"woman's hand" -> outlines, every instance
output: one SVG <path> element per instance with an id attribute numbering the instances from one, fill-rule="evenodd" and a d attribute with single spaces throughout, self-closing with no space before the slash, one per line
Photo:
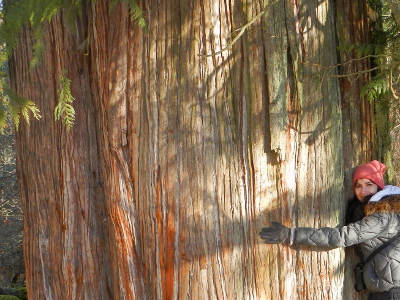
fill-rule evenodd
<path id="1" fill-rule="evenodd" d="M 272 222 L 271 224 L 275 227 L 267 228 L 262 228 L 262 230 L 260 233 L 260 237 L 264 240 L 266 244 L 274 244 L 285 243 L 289 241 L 290 237 L 290 228 L 287 227 L 277 222 Z"/>

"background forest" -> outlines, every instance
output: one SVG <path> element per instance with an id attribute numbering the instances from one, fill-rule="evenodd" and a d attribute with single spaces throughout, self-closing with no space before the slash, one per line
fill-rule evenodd
<path id="1" fill-rule="evenodd" d="M 15 141 L 12 126 L 8 126 L 0 136 L 0 288 L 13 288 L 24 285 L 24 268 L 22 246 L 23 217 L 21 207 L 16 175 L 15 156 Z"/>

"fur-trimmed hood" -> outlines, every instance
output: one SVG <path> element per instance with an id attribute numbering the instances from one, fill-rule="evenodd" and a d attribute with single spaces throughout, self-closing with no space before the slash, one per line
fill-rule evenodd
<path id="1" fill-rule="evenodd" d="M 400 213 L 400 195 L 389 195 L 391 196 L 386 196 L 386 197 L 377 202 L 369 202 L 369 203 L 365 205 L 364 212 L 365 212 L 365 216 L 368 216 L 376 212 L 381 213 Z"/>

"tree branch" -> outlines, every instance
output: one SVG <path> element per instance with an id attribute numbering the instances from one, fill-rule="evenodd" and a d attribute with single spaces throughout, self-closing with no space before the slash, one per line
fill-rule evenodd
<path id="1" fill-rule="evenodd" d="M 239 32 L 235 37 L 227 46 L 220 50 L 214 53 L 203 55 L 199 54 L 199 56 L 204 57 L 208 57 L 215 56 L 225 51 L 230 49 L 236 42 L 244 33 L 246 29 L 250 26 L 258 19 L 268 11 L 269 7 L 275 4 L 281 0 L 275 0 L 272 2 L 267 4 L 263 10 L 257 15 L 254 17 L 247 23 L 241 28 Z"/>
<path id="2" fill-rule="evenodd" d="M 390 135 L 394 134 L 394 131 L 398 128 L 400 127 L 400 124 L 396 125 L 390 132 Z"/>
<path id="3" fill-rule="evenodd" d="M 299 61 L 301 64 L 313 66 L 323 69 L 327 69 L 334 68 L 341 66 L 345 66 L 353 62 L 359 61 L 370 58 L 377 58 L 384 57 L 382 58 L 388 57 L 385 55 L 369 55 L 358 58 L 353 58 L 348 60 L 348 61 L 331 66 L 323 66 L 319 64 L 314 63 L 310 63 L 301 61 Z"/>
<path id="4" fill-rule="evenodd" d="M 400 7 L 398 1 L 399 0 L 387 0 L 387 3 L 392 13 L 397 24 L 400 26 Z"/>
<path id="5" fill-rule="evenodd" d="M 391 63 L 382 65 L 372 68 L 348 74 L 336 75 L 331 75 L 325 77 L 327 78 L 340 78 L 358 75 L 371 72 L 380 69 L 385 69 L 392 70 L 394 66 L 395 67 L 400 65 L 400 62 L 395 62 Z M 338 67 L 339 66 L 344 66 L 354 61 L 358 61 L 366 58 L 375 57 L 382 57 L 382 55 L 369 55 L 364 57 L 356 59 L 352 59 L 344 63 L 342 63 L 332 66 L 324 66 L 314 63 L 300 62 L 301 64 L 313 66 L 320 68 L 325 70 Z"/>
<path id="6" fill-rule="evenodd" d="M 393 71 L 394 70 L 390 69 L 389 76 L 389 87 L 393 97 L 395 100 L 399 100 L 399 98 L 396 93 L 393 87 Z"/>

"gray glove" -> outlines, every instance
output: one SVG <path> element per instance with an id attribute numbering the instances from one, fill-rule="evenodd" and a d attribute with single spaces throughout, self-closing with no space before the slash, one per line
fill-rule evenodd
<path id="1" fill-rule="evenodd" d="M 287 227 L 277 222 L 271 222 L 274 227 L 270 228 L 262 228 L 262 230 L 260 233 L 260 237 L 264 240 L 266 244 L 274 244 L 285 243 L 289 242 L 290 236 L 290 228 Z"/>

